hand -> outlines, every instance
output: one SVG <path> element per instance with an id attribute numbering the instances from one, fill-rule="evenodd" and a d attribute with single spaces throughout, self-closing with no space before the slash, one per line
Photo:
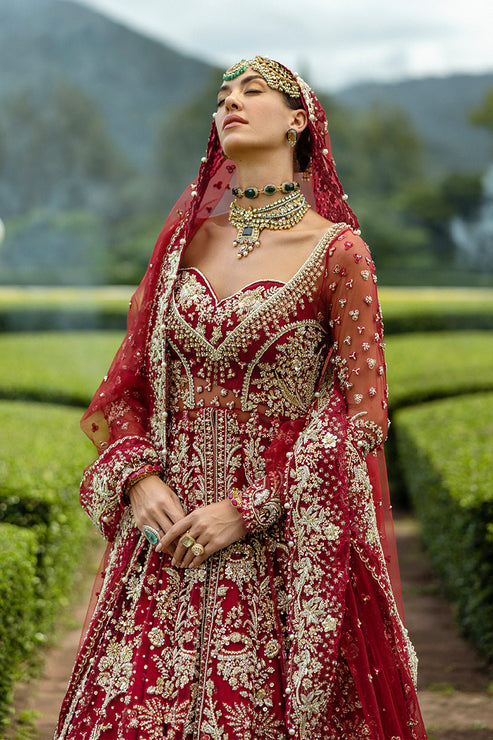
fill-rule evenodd
<path id="1" fill-rule="evenodd" d="M 136 525 L 141 531 L 145 524 L 158 530 L 160 534 L 168 532 L 174 524 L 185 517 L 185 513 L 177 496 L 157 475 L 151 475 L 135 483 L 130 489 L 128 493 Z M 171 540 L 164 549 L 172 556 L 175 550 L 175 544 Z"/>
<path id="2" fill-rule="evenodd" d="M 242 538 L 247 533 L 241 515 L 228 499 L 197 508 L 172 526 L 156 547 L 156 551 L 168 550 L 172 543 L 176 541 L 176 547 L 173 558 L 172 564 L 181 567 L 196 567 L 206 560 L 209 556 Z M 180 542 L 181 538 L 186 532 L 198 543 L 204 547 L 203 555 L 195 556 L 191 548 L 187 548 Z"/>

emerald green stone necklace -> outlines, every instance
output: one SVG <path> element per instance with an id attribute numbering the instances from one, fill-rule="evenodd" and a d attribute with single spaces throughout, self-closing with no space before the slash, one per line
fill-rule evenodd
<path id="1" fill-rule="evenodd" d="M 243 189 L 239 187 L 233 187 L 232 192 L 235 198 L 240 198 L 245 197 L 248 199 L 255 199 L 262 193 L 266 195 L 273 195 L 280 192 L 287 194 L 299 189 L 299 182 L 285 182 L 280 185 L 268 184 L 261 188 L 250 186 Z"/>

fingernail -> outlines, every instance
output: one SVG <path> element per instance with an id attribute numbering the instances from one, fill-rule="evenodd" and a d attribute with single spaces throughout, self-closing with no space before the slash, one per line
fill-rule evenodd
<path id="1" fill-rule="evenodd" d="M 173 557 L 171 561 L 171 565 L 174 566 L 176 565 L 176 561 L 174 557 Z"/>

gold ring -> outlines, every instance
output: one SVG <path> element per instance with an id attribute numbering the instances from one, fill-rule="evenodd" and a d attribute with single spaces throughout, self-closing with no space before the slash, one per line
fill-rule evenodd
<path id="1" fill-rule="evenodd" d="M 195 544 L 195 539 L 188 533 L 186 533 L 181 537 L 180 542 L 186 548 L 188 548 Z"/>
<path id="2" fill-rule="evenodd" d="M 195 556 L 199 557 L 203 554 L 205 549 L 204 546 L 197 542 L 190 548 L 192 552 Z"/>

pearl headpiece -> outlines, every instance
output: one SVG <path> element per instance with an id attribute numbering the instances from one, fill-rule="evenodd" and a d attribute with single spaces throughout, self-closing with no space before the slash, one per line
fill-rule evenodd
<path id="1" fill-rule="evenodd" d="M 271 88 L 285 93 L 290 97 L 300 97 L 300 88 L 297 80 L 288 69 L 277 62 L 260 56 L 256 56 L 252 59 L 248 60 L 244 59 L 230 67 L 223 76 L 224 81 L 232 80 L 245 72 L 249 67 L 260 74 Z"/>

